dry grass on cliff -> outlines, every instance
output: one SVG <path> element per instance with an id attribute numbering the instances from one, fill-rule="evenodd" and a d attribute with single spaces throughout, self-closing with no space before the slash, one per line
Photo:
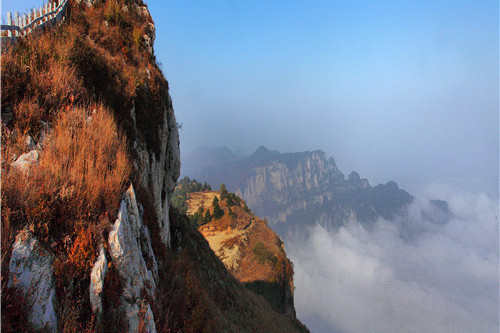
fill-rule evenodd
<path id="1" fill-rule="evenodd" d="M 117 127 L 113 115 L 100 104 L 89 108 L 75 108 L 60 112 L 53 129 L 46 137 L 38 162 L 22 170 L 5 163 L 2 176 L 2 274 L 6 273 L 7 251 L 17 231 L 27 225 L 40 240 L 56 253 L 55 268 L 56 288 L 59 299 L 63 304 L 64 312 L 60 314 L 61 323 L 68 329 L 72 327 L 77 331 L 92 326 L 90 307 L 88 300 L 88 277 L 95 259 L 96 249 L 101 239 L 103 232 L 109 225 L 109 220 L 102 218 L 104 211 L 114 216 L 130 170 L 130 163 L 127 155 L 125 138 Z M 74 284 L 70 297 L 64 294 L 71 280 Z M 14 317 L 1 322 L 10 325 L 17 322 Z M 2 289 L 6 291 L 5 285 L 2 280 Z M 99 223 L 104 220 L 108 223 Z"/>
<path id="2" fill-rule="evenodd" d="M 90 9 L 74 0 L 70 0 L 65 22 L 43 32 L 34 32 L 12 45 L 3 45 L 1 58 L 2 154 L 1 230 L 2 234 L 2 301 L 17 300 L 19 295 L 5 293 L 10 249 L 18 229 L 28 227 L 56 256 L 56 278 L 59 301 L 64 303 L 67 309 L 61 315 L 62 329 L 79 331 L 93 326 L 88 301 L 74 301 L 88 298 L 88 278 L 95 256 L 96 248 L 109 222 L 101 223 L 103 216 L 114 217 L 119 206 L 120 196 L 129 177 L 131 164 L 127 149 L 127 138 L 134 140 L 135 131 L 130 119 L 130 111 L 134 103 L 139 104 L 136 108 L 137 126 L 154 149 L 158 143 L 158 120 L 164 110 L 167 84 L 155 62 L 154 55 L 149 53 L 142 37 L 148 33 L 150 18 L 130 1 L 98 1 Z M 39 160 L 24 171 L 12 167 L 11 163 L 18 157 L 34 148 L 25 144 L 28 135 L 38 144 Z M 2 331 L 11 331 L 17 321 L 23 324 L 16 314 L 24 305 L 19 304 L 2 315 Z M 120 289 L 114 280 L 106 296 L 107 302 L 113 303 Z M 61 300 L 61 292 L 71 281 L 73 294 L 69 299 Z"/>
<path id="3" fill-rule="evenodd" d="M 138 127 L 161 113 L 166 82 L 144 44 L 142 36 L 148 33 L 150 21 L 132 1 L 108 1 L 98 2 L 90 8 L 71 0 L 65 22 L 44 32 L 34 32 L 14 44 L 4 45 L 1 56 L 2 150 L 2 250 L 8 248 L 13 236 L 12 230 L 28 224 L 35 224 L 37 233 L 55 237 L 67 231 L 63 226 L 96 219 L 97 214 L 108 212 L 111 216 L 118 206 L 121 187 L 128 177 L 129 165 L 125 138 L 134 135 L 129 113 L 135 99 L 153 99 L 144 110 L 136 110 Z M 17 157 L 31 149 L 25 143 L 28 135 L 42 145 L 39 164 L 28 173 L 11 170 L 10 165 Z M 158 131 L 144 134 L 154 143 Z M 89 115 L 94 119 L 87 125 Z M 126 3 L 128 10 L 123 9 Z"/>
<path id="4" fill-rule="evenodd" d="M 71 233 L 83 224 L 95 221 L 102 212 L 114 214 L 130 170 L 130 163 L 127 155 L 125 138 L 116 125 L 114 118 L 106 108 L 97 105 L 88 109 L 74 108 L 60 113 L 52 131 L 47 136 L 38 164 L 30 166 L 24 171 L 5 163 L 2 178 L 2 202 L 8 209 L 2 211 L 2 223 L 9 222 L 12 228 L 18 229 L 24 225 L 32 225 L 36 234 L 48 241 L 48 237 L 57 239 Z"/>
<path id="5" fill-rule="evenodd" d="M 53 132 L 48 139 L 48 143 L 44 150 L 40 165 L 51 178 L 58 180 L 59 186 L 67 191 L 75 191 L 89 207 L 93 207 L 99 211 L 106 211 L 114 215 L 112 210 L 119 200 L 119 194 L 130 172 L 130 163 L 127 154 L 125 137 L 118 128 L 115 119 L 108 110 L 100 105 L 86 109 L 76 108 L 63 113 L 56 123 Z"/>

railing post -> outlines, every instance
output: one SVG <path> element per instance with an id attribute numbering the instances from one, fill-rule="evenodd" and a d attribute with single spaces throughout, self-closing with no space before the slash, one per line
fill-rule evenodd
<path id="1" fill-rule="evenodd" d="M 10 26 L 12 26 L 12 17 L 11 12 L 8 12 L 7 15 L 7 24 Z M 12 37 L 12 31 L 10 28 L 7 33 L 8 38 L 9 37 Z"/>
<path id="2" fill-rule="evenodd" d="M 20 28 L 21 24 L 20 17 L 19 18 L 19 13 L 17 12 L 15 12 L 15 25 Z M 16 30 L 15 32 L 15 36 L 18 36 L 20 33 L 20 31 Z"/>

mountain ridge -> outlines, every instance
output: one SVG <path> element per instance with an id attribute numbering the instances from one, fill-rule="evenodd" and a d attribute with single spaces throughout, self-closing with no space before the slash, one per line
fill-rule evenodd
<path id="1" fill-rule="evenodd" d="M 196 173 L 190 167 L 188 158 L 181 170 L 181 174 L 192 173 L 187 176 L 213 184 L 225 183 L 229 189 L 240 195 L 258 215 L 266 217 L 274 229 L 283 237 L 289 231 L 301 225 L 318 222 L 336 228 L 346 224 L 351 219 L 357 219 L 370 225 L 378 216 L 389 219 L 404 213 L 404 207 L 414 199 L 393 181 L 372 186 L 367 179 L 361 178 L 355 170 L 347 177 L 339 170 L 333 157 L 327 157 L 323 151 L 319 150 L 290 153 L 280 153 L 260 146 L 254 153 L 240 159 L 231 161 L 220 161 L 207 168 L 202 159 L 198 161 Z"/>

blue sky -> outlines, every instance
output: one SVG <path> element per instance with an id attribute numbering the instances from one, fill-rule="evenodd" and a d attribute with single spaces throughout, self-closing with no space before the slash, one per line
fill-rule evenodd
<path id="1" fill-rule="evenodd" d="M 416 191 L 420 186 L 442 178 L 467 179 L 488 191 L 498 191 L 498 1 L 292 1 L 216 1 L 208 2 L 186 1 L 148 1 L 157 29 L 156 53 L 169 81 L 178 121 L 182 123 L 181 148 L 185 154 L 200 145 L 223 146 L 247 154 L 262 144 L 283 151 L 322 149 L 335 158 L 345 174 L 355 169 L 375 183 L 394 179 L 404 186 Z"/>
<path id="2" fill-rule="evenodd" d="M 344 174 L 356 170 L 375 184 L 393 179 L 411 191 L 417 191 L 421 186 L 438 179 L 468 180 L 490 194 L 498 192 L 498 156 L 499 152 L 498 87 L 498 1 L 159 1 L 147 0 L 157 31 L 155 53 L 169 82 L 178 122 L 182 123 L 181 151 L 186 154 L 200 145 L 227 146 L 234 151 L 247 155 L 261 144 L 284 152 L 319 149 L 334 157 Z M 20 1 L 2 2 L 4 12 L 19 6 Z M 29 1 L 23 1 L 20 9 L 30 7 Z"/>

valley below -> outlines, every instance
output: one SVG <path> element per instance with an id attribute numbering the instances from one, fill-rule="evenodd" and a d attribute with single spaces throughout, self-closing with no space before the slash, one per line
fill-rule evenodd
<path id="1" fill-rule="evenodd" d="M 320 151 L 283 154 L 261 147 L 254 153 L 241 159 L 226 148 L 201 148 L 185 156 L 181 173 L 216 186 L 222 183 L 243 198 L 250 209 L 267 221 L 282 239 L 294 267 L 295 305 L 298 317 L 314 332 L 497 332 L 499 325 L 496 310 L 498 306 L 498 204 L 485 194 L 466 191 L 448 184 L 438 183 L 428 185 L 426 192 L 412 196 L 392 181 L 374 186 L 353 171 L 347 178 L 336 166 L 335 161 Z"/>

